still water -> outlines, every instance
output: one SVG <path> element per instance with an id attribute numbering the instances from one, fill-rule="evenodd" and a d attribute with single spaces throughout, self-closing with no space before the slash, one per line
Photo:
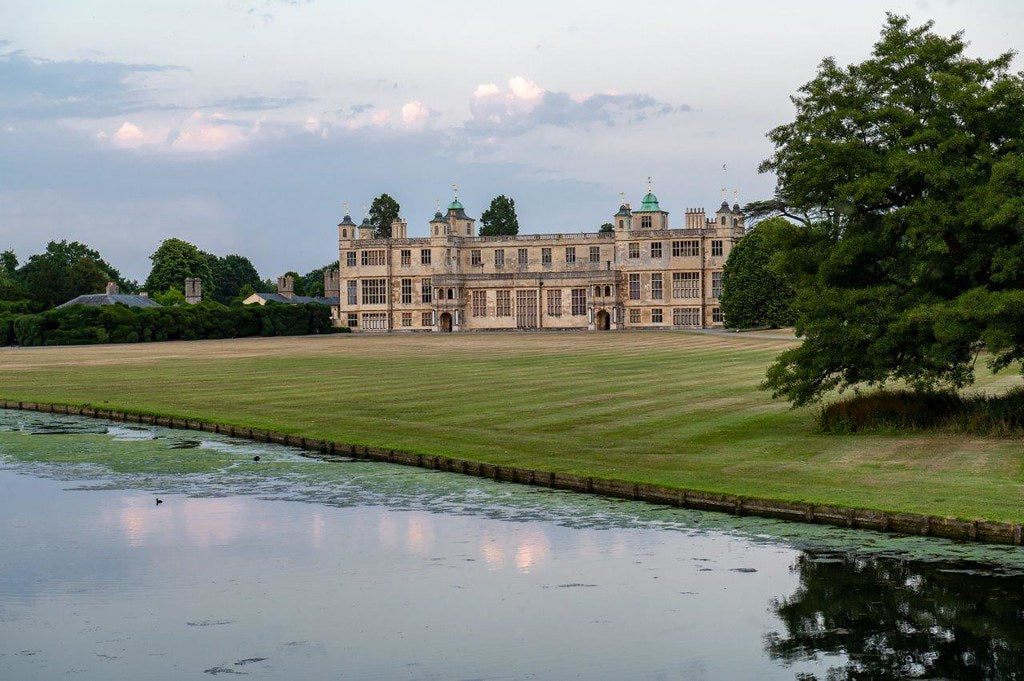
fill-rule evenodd
<path id="1" fill-rule="evenodd" d="M 0 410 L 0 679 L 200 679 L 224 675 L 280 679 L 660 679 L 1024 678 L 1024 551 L 1008 547 L 984 547 L 673 509 L 368 462 L 326 463 L 303 458 L 295 450 L 212 435 Z"/>

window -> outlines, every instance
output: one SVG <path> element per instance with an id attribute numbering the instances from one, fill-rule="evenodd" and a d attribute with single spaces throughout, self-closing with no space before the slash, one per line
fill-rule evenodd
<path id="1" fill-rule="evenodd" d="M 712 292 L 711 296 L 716 299 L 720 298 L 722 293 L 722 272 L 712 272 Z"/>
<path id="2" fill-rule="evenodd" d="M 576 251 L 575 247 L 565 247 L 565 260 L 566 264 L 574 264 L 576 261 Z"/>
<path id="3" fill-rule="evenodd" d="M 622 229 L 624 227 L 624 223 L 623 219 L 619 219 L 618 221 L 618 225 L 619 229 Z"/>
<path id="4" fill-rule="evenodd" d="M 411 304 L 413 301 L 413 286 L 412 279 L 408 278 L 403 278 L 401 281 L 401 304 Z"/>
<path id="5" fill-rule="evenodd" d="M 421 326 L 425 327 L 434 325 L 433 320 L 433 312 L 421 312 Z"/>
<path id="6" fill-rule="evenodd" d="M 674 299 L 695 298 L 699 298 L 699 274 L 696 272 L 673 272 L 672 277 L 672 296 Z"/>
<path id="7" fill-rule="evenodd" d="M 628 257 L 632 259 L 639 258 L 640 256 L 640 246 L 639 242 L 629 242 L 628 247 Z"/>
<path id="8" fill-rule="evenodd" d="M 471 265 L 481 265 L 481 251 L 478 249 L 473 249 L 470 253 L 470 257 Z"/>
<path id="9" fill-rule="evenodd" d="M 723 323 L 723 316 L 720 308 L 715 306 L 712 310 L 712 323 Z"/>
<path id="10" fill-rule="evenodd" d="M 357 265 L 356 252 L 354 251 L 346 251 L 346 266 L 350 267 L 354 267 Z"/>
<path id="11" fill-rule="evenodd" d="M 584 316 L 587 312 L 586 307 L 587 309 L 586 288 L 575 288 L 571 290 L 571 312 L 572 316 Z"/>
<path id="12" fill-rule="evenodd" d="M 629 286 L 629 300 L 639 300 L 641 291 L 640 280 L 640 273 L 631 273 L 628 280 Z"/>
<path id="13" fill-rule="evenodd" d="M 651 258 L 662 258 L 662 242 L 650 242 L 650 252 Z"/>
<path id="14" fill-rule="evenodd" d="M 371 330 L 387 330 L 387 313 L 363 313 L 362 318 L 362 323 L 364 329 Z"/>
<path id="15" fill-rule="evenodd" d="M 600 263 L 601 258 L 599 246 L 591 246 L 589 249 L 589 263 Z"/>
<path id="16" fill-rule="evenodd" d="M 655 300 L 661 300 L 663 297 L 663 275 L 660 273 L 651 273 L 651 298 Z"/>
<path id="17" fill-rule="evenodd" d="M 407 249 L 403 249 L 400 253 L 400 260 L 401 266 L 411 266 L 411 250 Z"/>
<path id="18" fill-rule="evenodd" d="M 347 305 L 358 305 L 358 280 L 347 280 Z"/>
<path id="19" fill-rule="evenodd" d="M 711 243 L 711 253 L 712 257 L 721 257 L 723 254 L 723 240 L 713 240 Z"/>
<path id="20" fill-rule="evenodd" d="M 722 225 L 726 225 L 726 216 L 722 216 L 720 220 Z"/>
<path id="21" fill-rule="evenodd" d="M 517 252 L 517 261 L 519 265 L 528 265 L 529 261 L 528 253 L 528 249 L 524 248 L 519 248 Z"/>
<path id="22" fill-rule="evenodd" d="M 687 240 L 683 241 L 672 241 L 672 257 L 694 257 L 699 255 L 699 242 L 696 240 Z"/>
<path id="23" fill-rule="evenodd" d="M 486 316 L 486 290 L 481 290 L 479 291 L 472 291 L 472 307 L 471 311 L 473 317 L 482 317 Z"/>
<path id="24" fill-rule="evenodd" d="M 655 308 L 651 310 L 651 319 L 652 323 L 663 323 L 663 310 L 660 308 Z"/>
<path id="25" fill-rule="evenodd" d="M 401 319 L 401 326 L 406 327 L 412 327 L 412 318 L 413 316 L 411 312 L 403 312 Z"/>
<path id="26" fill-rule="evenodd" d="M 421 281 L 421 303 L 432 303 L 432 281 L 430 278 L 426 278 Z"/>
<path id="27" fill-rule="evenodd" d="M 362 279 L 362 304 L 382 304 L 386 303 L 386 279 Z"/>
<path id="28" fill-rule="evenodd" d="M 641 310 L 638 308 L 633 308 L 629 310 L 629 322 L 633 324 L 637 324 L 641 323 Z"/>
<path id="29" fill-rule="evenodd" d="M 374 266 L 386 264 L 385 254 L 385 250 L 365 250 L 361 252 L 361 264 L 364 266 Z"/>
<path id="30" fill-rule="evenodd" d="M 348 313 L 347 318 L 347 324 L 350 328 L 353 327 L 358 327 L 358 313 Z"/>
<path id="31" fill-rule="evenodd" d="M 547 313 L 549 316 L 560 317 L 562 308 L 562 293 L 560 289 L 550 289 L 546 291 L 547 307 Z"/>
<path id="32" fill-rule="evenodd" d="M 551 265 L 552 261 L 552 248 L 542 248 L 542 265 Z"/>
<path id="33" fill-rule="evenodd" d="M 496 316 L 505 317 L 511 316 L 511 296 L 509 290 L 496 290 Z"/>
<path id="34" fill-rule="evenodd" d="M 700 308 L 689 308 L 673 308 L 673 325 L 678 326 L 700 326 Z"/>
<path id="35" fill-rule="evenodd" d="M 421 249 L 421 264 L 426 265 L 431 264 L 431 257 L 432 251 L 429 249 Z"/>
<path id="36" fill-rule="evenodd" d="M 599 285 L 595 285 L 594 288 L 594 296 L 598 298 L 601 294 L 601 288 Z"/>
<path id="37" fill-rule="evenodd" d="M 652 219 L 650 215 L 645 215 L 641 217 L 641 229 L 650 229 L 652 225 Z"/>
<path id="38" fill-rule="evenodd" d="M 494 253 L 494 263 L 496 267 L 504 267 L 505 257 L 504 249 L 496 249 Z"/>

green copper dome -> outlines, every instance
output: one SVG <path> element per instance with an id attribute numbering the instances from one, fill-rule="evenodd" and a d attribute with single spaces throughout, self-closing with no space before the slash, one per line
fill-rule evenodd
<path id="1" fill-rule="evenodd" d="M 660 211 L 660 209 L 657 197 L 653 193 L 649 192 L 643 197 L 640 212 L 649 211 Z"/>
<path id="2" fill-rule="evenodd" d="M 449 204 L 448 210 L 464 210 L 463 205 L 459 202 L 457 198 Z"/>

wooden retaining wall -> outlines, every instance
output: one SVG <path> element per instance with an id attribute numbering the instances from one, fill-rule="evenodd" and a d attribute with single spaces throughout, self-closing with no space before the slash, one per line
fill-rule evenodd
<path id="1" fill-rule="evenodd" d="M 304 450 L 306 456 L 326 460 L 357 458 L 414 466 L 504 481 L 648 502 L 667 506 L 782 519 L 793 521 L 996 544 L 1022 545 L 1022 525 L 1018 523 L 960 519 L 911 513 L 893 513 L 875 510 L 797 502 L 789 502 L 753 497 L 714 493 L 655 485 L 498 465 L 438 455 L 430 455 L 323 440 L 258 429 L 94 407 L 0 400 L 0 408 L 14 409 L 81 416 L 217 433 L 234 437 L 289 446 Z"/>

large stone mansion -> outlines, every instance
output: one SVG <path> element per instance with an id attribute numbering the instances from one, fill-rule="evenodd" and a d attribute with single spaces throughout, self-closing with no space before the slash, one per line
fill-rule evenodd
<path id="1" fill-rule="evenodd" d="M 368 220 L 357 226 L 347 214 L 339 225 L 339 272 L 329 274 L 325 294 L 338 297 L 335 319 L 355 331 L 452 331 L 534 329 L 577 329 L 698 328 L 722 325 L 719 302 L 723 264 L 735 242 L 744 235 L 744 220 L 738 205 L 723 204 L 710 220 L 703 209 L 686 209 L 684 226 L 672 229 L 655 195 L 649 190 L 637 211 L 624 202 L 612 218 L 612 232 L 564 234 L 522 234 L 514 236 L 476 236 L 475 220 L 467 215 L 456 194 L 445 215 L 438 211 L 430 221 L 426 237 L 409 237 L 406 220 L 396 219 L 389 239 L 375 238 Z"/>

